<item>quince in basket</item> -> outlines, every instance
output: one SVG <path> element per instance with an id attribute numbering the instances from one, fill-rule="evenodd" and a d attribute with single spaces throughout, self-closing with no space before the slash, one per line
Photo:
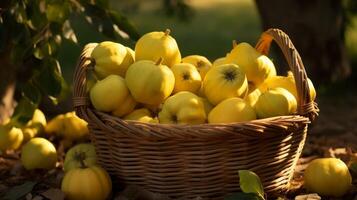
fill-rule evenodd
<path id="1" fill-rule="evenodd" d="M 181 54 L 175 39 L 170 36 L 170 30 L 168 29 L 164 32 L 151 32 L 144 35 L 138 40 L 135 46 L 135 61 L 146 60 L 150 60 L 155 62 L 162 57 L 163 61 L 162 64 L 171 67 L 176 64 L 181 62 Z"/>
<path id="2" fill-rule="evenodd" d="M 131 112 L 134 108 L 136 104 L 129 91 L 126 85 L 125 81 L 121 76 L 115 75 L 110 75 L 104 79 L 99 81 L 94 85 L 90 91 L 90 98 L 93 105 L 96 109 L 101 111 L 108 112 L 113 112 L 115 115 L 120 117 Z"/>
<path id="3" fill-rule="evenodd" d="M 112 74 L 124 76 L 128 67 L 134 62 L 134 56 L 133 50 L 121 44 L 108 41 L 100 43 L 93 49 L 91 56 L 95 61 L 95 65 L 94 70 L 97 76 L 102 79 Z"/>
<path id="4" fill-rule="evenodd" d="M 208 122 L 211 123 L 228 123 L 239 122 L 248 121 L 256 119 L 256 114 L 254 110 L 247 102 L 240 98 L 234 97 L 233 98 L 229 98 L 224 100 L 221 102 L 215 107 L 211 111 L 208 116 Z"/>
<path id="5" fill-rule="evenodd" d="M 201 77 L 200 73 L 198 71 L 195 66 L 189 63 L 178 63 L 180 64 L 175 64 L 171 69 L 175 77 L 175 86 L 173 92 L 174 93 L 176 93 L 182 91 L 189 91 L 193 93 L 197 93 L 201 87 L 202 80 Z"/>
<path id="6" fill-rule="evenodd" d="M 195 66 L 200 74 L 200 75 L 203 80 L 206 74 L 212 66 L 212 64 L 206 57 L 198 55 L 191 55 L 183 58 L 182 61 L 184 63 L 189 63 Z"/>
<path id="7" fill-rule="evenodd" d="M 287 115 L 295 113 L 297 109 L 297 102 L 294 96 L 287 90 L 283 88 L 277 88 L 268 90 L 260 95 L 255 105 L 255 108 L 258 118 L 266 118 L 270 117 Z"/>
<path id="8" fill-rule="evenodd" d="M 212 64 L 212 67 L 215 67 L 220 65 L 227 64 L 226 59 L 226 57 L 221 57 L 219 58 L 218 58 L 215 60 L 214 61 Z"/>
<path id="9" fill-rule="evenodd" d="M 145 108 L 140 108 L 142 109 L 137 109 L 132 112 L 124 117 L 125 120 L 134 120 L 142 122 L 153 123 L 157 123 L 159 122 L 158 119 L 153 116 L 149 109 Z"/>
<path id="10" fill-rule="evenodd" d="M 291 71 L 289 71 L 287 76 L 273 76 L 266 79 L 259 87 L 259 89 L 263 92 L 267 90 L 268 88 L 272 88 L 281 87 L 288 90 L 291 94 L 293 94 L 296 99 L 298 98 L 297 93 L 295 81 L 294 77 Z M 310 95 L 313 101 L 316 97 L 316 92 L 313 84 L 311 80 L 309 79 L 308 78 L 308 83 L 310 91 Z"/>
<path id="11" fill-rule="evenodd" d="M 248 83 L 244 71 L 238 66 L 234 64 L 226 64 L 215 67 L 208 71 L 206 75 L 203 83 L 203 87 L 205 95 L 210 102 L 215 105 L 224 100 L 231 97 L 245 97 L 248 91 Z"/>
<path id="12" fill-rule="evenodd" d="M 172 92 L 174 88 L 175 84 L 175 78 L 173 73 L 167 65 L 162 64 L 162 58 L 159 58 L 156 63 L 150 60 L 144 60 L 138 61 L 131 65 L 128 70 L 125 77 L 125 81 L 131 93 L 136 101 L 142 103 L 152 105 L 158 105 L 164 101 Z"/>
<path id="13" fill-rule="evenodd" d="M 183 91 L 178 93 L 177 93 L 167 99 L 164 103 L 161 111 L 159 114 L 159 119 L 160 123 L 181 124 L 200 124 L 205 123 L 206 119 L 206 115 L 204 105 L 200 98 L 196 95 L 190 92 Z"/>
<path id="14" fill-rule="evenodd" d="M 232 50 L 226 57 L 226 63 L 234 63 L 241 67 L 245 73 L 249 82 L 253 83 L 256 87 L 263 83 L 266 78 L 276 75 L 276 70 L 274 65 L 272 61 L 266 56 L 261 54 L 255 49 L 247 43 L 243 42 L 236 45 Z"/>
<path id="15" fill-rule="evenodd" d="M 251 107 L 255 107 L 256 102 L 258 101 L 259 97 L 261 94 L 262 93 L 260 89 L 259 88 L 255 88 L 252 84 L 249 84 L 249 90 L 248 94 L 244 99 Z"/>

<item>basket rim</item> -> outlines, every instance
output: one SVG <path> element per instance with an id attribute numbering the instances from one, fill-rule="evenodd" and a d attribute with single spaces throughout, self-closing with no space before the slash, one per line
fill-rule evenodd
<path id="1" fill-rule="evenodd" d="M 119 134 L 125 137 L 132 138 L 144 138 L 152 140 L 161 139 L 167 139 L 171 138 L 180 139 L 194 138 L 205 139 L 232 136 L 246 137 L 251 139 L 256 138 L 274 137 L 278 135 L 285 135 L 298 132 L 312 122 L 305 116 L 296 115 L 280 116 L 243 122 L 235 123 L 207 124 L 209 123 L 195 125 L 183 124 L 165 124 L 140 122 L 131 120 L 129 121 L 123 120 L 118 117 L 114 117 L 110 114 L 92 109 L 87 109 L 84 114 L 84 119 L 88 121 L 91 134 L 96 134 L 98 129 L 108 135 L 115 134 Z"/>

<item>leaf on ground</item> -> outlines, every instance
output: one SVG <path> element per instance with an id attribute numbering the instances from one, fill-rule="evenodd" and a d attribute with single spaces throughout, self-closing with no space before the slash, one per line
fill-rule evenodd
<path id="1" fill-rule="evenodd" d="M 55 188 L 51 188 L 46 191 L 40 194 L 43 196 L 51 200 L 64 200 L 65 198 L 65 194 L 59 189 Z"/>
<path id="2" fill-rule="evenodd" d="M 20 185 L 16 186 L 11 189 L 7 192 L 3 198 L 5 200 L 17 200 L 23 197 L 27 194 L 31 192 L 34 187 L 37 183 L 36 182 L 28 181 Z"/>
<path id="3" fill-rule="evenodd" d="M 260 179 L 258 175 L 253 172 L 249 170 L 239 170 L 240 186 L 241 190 L 245 193 L 254 193 L 261 197 L 261 199 L 264 199 L 264 192 L 262 184 Z"/>
<path id="4" fill-rule="evenodd" d="M 314 193 L 312 194 L 299 195 L 295 197 L 295 200 L 321 200 L 321 198 L 318 194 Z"/>

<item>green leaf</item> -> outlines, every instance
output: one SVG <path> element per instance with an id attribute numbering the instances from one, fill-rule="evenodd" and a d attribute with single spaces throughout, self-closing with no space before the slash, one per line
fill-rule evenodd
<path id="1" fill-rule="evenodd" d="M 34 86 L 31 82 L 27 82 L 22 88 L 23 95 L 27 97 L 33 103 L 38 105 L 40 103 L 42 95 L 41 94 L 38 88 Z"/>
<path id="2" fill-rule="evenodd" d="M 238 192 L 240 193 L 235 193 L 228 195 L 223 199 L 225 200 L 262 200 L 261 197 L 254 193 L 246 193 Z"/>
<path id="3" fill-rule="evenodd" d="M 31 192 L 34 187 L 37 183 L 36 182 L 28 181 L 23 184 L 18 186 L 16 186 L 14 187 L 7 192 L 3 198 L 5 200 L 16 200 L 21 199 L 27 194 Z"/>
<path id="4" fill-rule="evenodd" d="M 253 172 L 249 170 L 239 170 L 240 184 L 240 186 L 241 190 L 245 193 L 254 193 L 261 197 L 263 200 L 264 198 L 264 192 L 262 184 L 258 175 Z"/>
<path id="5" fill-rule="evenodd" d="M 129 35 L 129 37 L 136 41 L 137 40 L 140 38 L 140 35 L 134 25 L 125 17 L 118 12 L 116 11 L 110 10 L 112 11 L 109 11 L 110 18 L 112 19 L 113 23 L 117 25 L 119 29 L 123 31 Z"/>
<path id="6" fill-rule="evenodd" d="M 109 1 L 107 0 L 95 0 L 96 5 L 97 5 L 102 8 L 105 9 L 107 9 L 109 6 Z"/>
<path id="7" fill-rule="evenodd" d="M 55 22 L 61 24 L 69 17 L 70 11 L 70 5 L 68 2 L 62 3 L 64 2 L 55 2 L 57 3 L 48 4 L 46 8 L 46 16 L 49 22 Z"/>
<path id="8" fill-rule="evenodd" d="M 33 102 L 28 98 L 24 96 L 23 96 L 16 107 L 13 115 L 11 121 L 12 121 L 19 126 L 25 125 L 32 117 L 34 112 L 38 105 Z"/>
<path id="9" fill-rule="evenodd" d="M 63 78 L 61 74 L 59 63 L 56 59 L 52 58 L 48 58 L 50 59 L 45 60 L 43 65 L 42 70 L 35 74 L 34 78 L 34 82 L 38 89 L 39 87 L 41 91 L 41 92 L 48 95 L 53 97 L 57 97 L 61 92 L 62 88 L 62 80 Z"/>

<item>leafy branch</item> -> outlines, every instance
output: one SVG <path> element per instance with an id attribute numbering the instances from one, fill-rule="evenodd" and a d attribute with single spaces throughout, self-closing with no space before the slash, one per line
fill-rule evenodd
<path id="1" fill-rule="evenodd" d="M 14 66 L 17 78 L 16 90 L 18 95 L 19 105 L 16 109 L 13 118 L 20 123 L 26 123 L 30 118 L 34 110 L 41 101 L 43 96 L 48 96 L 56 103 L 66 85 L 61 73 L 61 66 L 58 60 L 58 52 L 64 39 L 77 43 L 77 33 L 71 26 L 72 15 L 81 16 L 97 31 L 114 40 L 120 38 L 136 40 L 140 37 L 137 30 L 129 20 L 118 11 L 110 9 L 109 0 L 34 0 L 30 1 L 26 0 L 5 0 L 0 2 L 0 57 L 5 59 L 0 59 L 0 64 L 5 67 L 12 67 Z M 22 105 L 29 107 L 24 110 Z"/>

